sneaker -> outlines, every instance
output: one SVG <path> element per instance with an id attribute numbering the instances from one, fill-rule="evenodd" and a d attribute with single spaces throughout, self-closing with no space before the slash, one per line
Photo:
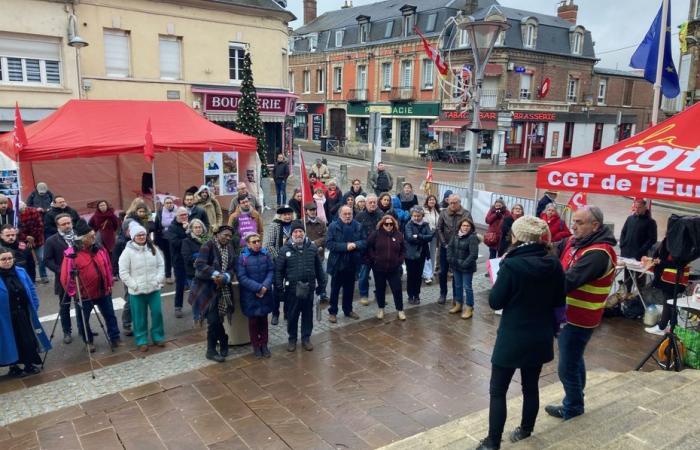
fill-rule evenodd
<path id="1" fill-rule="evenodd" d="M 437 301 L 438 304 L 443 305 L 446 303 L 446 296 L 444 295 L 440 295 Z"/>
<path id="2" fill-rule="evenodd" d="M 26 376 L 27 374 L 20 368 L 16 365 L 12 365 L 9 369 L 7 376 L 14 378 L 21 378 Z"/>
<path id="3" fill-rule="evenodd" d="M 120 339 L 117 339 L 110 341 L 110 348 L 113 350 L 115 350 L 123 345 L 122 341 Z"/>
<path id="4" fill-rule="evenodd" d="M 527 438 L 531 436 L 532 433 L 524 430 L 522 428 L 518 426 L 511 432 L 510 437 L 510 441 L 514 443 Z"/>
<path id="5" fill-rule="evenodd" d="M 288 341 L 287 350 L 289 352 L 295 352 L 296 350 L 296 341 L 290 341 L 289 343 Z"/>
<path id="6" fill-rule="evenodd" d="M 660 328 L 658 325 L 656 325 L 652 327 L 645 328 L 645 332 L 652 334 L 657 335 L 663 336 L 665 334 L 665 330 Z"/>
<path id="7" fill-rule="evenodd" d="M 272 318 L 270 324 L 274 326 L 278 325 L 279 321 L 279 315 L 272 315 Z"/>
<path id="8" fill-rule="evenodd" d="M 307 351 L 313 351 L 313 347 L 314 348 L 310 341 L 302 341 L 302 348 Z"/>
<path id="9" fill-rule="evenodd" d="M 564 413 L 563 406 L 559 405 L 546 405 L 545 408 L 545 412 L 551 416 L 557 418 L 564 419 Z"/>
<path id="10" fill-rule="evenodd" d="M 351 313 L 345 316 L 352 319 L 357 320 L 360 318 L 358 314 L 354 311 L 351 311 Z"/>
<path id="11" fill-rule="evenodd" d="M 181 318 L 184 316 L 181 307 L 176 307 L 174 311 L 174 314 L 176 318 Z"/>
<path id="12" fill-rule="evenodd" d="M 384 316 L 384 310 L 383 308 L 379 308 L 376 315 L 376 318 L 380 320 L 383 320 Z"/>
<path id="13" fill-rule="evenodd" d="M 469 306 L 464 306 L 462 311 L 461 318 L 464 319 L 470 319 L 473 315 L 473 307 Z"/>
<path id="14" fill-rule="evenodd" d="M 365 306 L 369 305 L 369 299 L 366 297 L 361 297 L 359 303 Z"/>
<path id="15" fill-rule="evenodd" d="M 71 334 L 65 334 L 63 338 L 63 342 L 64 344 L 68 344 L 72 343 L 73 340 Z"/>
<path id="16" fill-rule="evenodd" d="M 433 279 L 431 278 L 428 278 L 424 279 L 425 284 L 427 285 L 431 285 L 433 281 Z"/>
<path id="17" fill-rule="evenodd" d="M 407 303 L 410 304 L 414 304 L 414 297 L 410 296 L 409 296 L 407 300 Z"/>
<path id="18" fill-rule="evenodd" d="M 133 336 L 132 324 L 123 324 L 122 327 L 123 331 L 125 336 Z"/>
<path id="19" fill-rule="evenodd" d="M 419 305 L 421 302 L 420 297 L 416 296 L 415 298 L 414 296 L 414 305 Z"/>
<path id="20" fill-rule="evenodd" d="M 329 319 L 328 317 L 329 322 L 334 324 L 337 323 L 337 316 L 333 314 L 329 314 Z"/>
<path id="21" fill-rule="evenodd" d="M 398 314 L 398 319 L 402 321 L 404 321 L 406 320 L 406 316 L 404 312 L 405 311 L 399 311 Z"/>
<path id="22" fill-rule="evenodd" d="M 455 314 L 458 313 L 462 311 L 462 306 L 460 303 L 456 303 L 448 312 L 451 314 Z"/>

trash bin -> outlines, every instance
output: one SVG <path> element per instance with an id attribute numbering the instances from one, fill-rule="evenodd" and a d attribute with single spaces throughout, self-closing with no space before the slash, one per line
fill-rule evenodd
<path id="1" fill-rule="evenodd" d="M 320 150 L 323 152 L 327 152 L 327 146 L 328 136 L 321 136 L 320 139 Z"/>

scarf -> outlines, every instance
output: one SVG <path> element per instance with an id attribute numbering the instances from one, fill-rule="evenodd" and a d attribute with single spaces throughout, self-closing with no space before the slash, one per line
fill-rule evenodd
<path id="1" fill-rule="evenodd" d="M 420 226 L 426 223 L 424 219 L 422 217 L 420 221 L 415 221 L 412 217 L 411 222 L 412 222 L 417 225 Z"/>
<path id="2" fill-rule="evenodd" d="M 466 235 L 470 233 L 468 232 L 462 232 L 461 229 L 459 229 L 457 235 L 458 233 L 458 237 L 461 237 Z"/>
<path id="3" fill-rule="evenodd" d="M 338 189 L 333 189 L 335 190 L 330 189 L 327 191 L 327 195 L 329 199 L 334 200 L 337 198 L 338 198 Z"/>
<path id="4" fill-rule="evenodd" d="M 401 202 L 409 202 L 413 200 L 415 196 L 416 195 L 412 192 L 408 193 L 408 194 L 402 191 L 402 192 L 399 193 L 398 196 Z"/>
<path id="5" fill-rule="evenodd" d="M 69 246 L 72 246 L 76 237 L 73 229 L 72 228 L 69 232 L 65 233 L 59 230 L 58 231 L 59 234 Z"/>
<path id="6" fill-rule="evenodd" d="M 220 290 L 220 298 L 218 306 L 218 312 L 221 319 L 226 317 L 231 325 L 233 309 L 232 294 L 230 285 L 228 284 L 219 288 Z M 223 272 L 228 266 L 230 256 L 228 246 L 221 246 L 218 241 L 214 241 L 221 255 L 221 267 Z"/>

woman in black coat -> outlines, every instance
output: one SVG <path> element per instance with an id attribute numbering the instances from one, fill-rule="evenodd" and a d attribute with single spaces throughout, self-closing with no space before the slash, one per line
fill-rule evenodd
<path id="1" fill-rule="evenodd" d="M 425 265 L 425 260 L 430 258 L 430 251 L 429 247 L 434 235 L 434 231 L 431 231 L 429 224 L 423 220 L 424 216 L 424 211 L 422 207 L 418 206 L 414 206 L 411 210 L 411 218 L 405 226 L 404 233 L 404 239 L 406 242 L 406 257 L 405 261 L 407 272 L 407 285 L 406 289 L 408 297 L 408 304 L 419 304 L 423 270 Z"/>
<path id="2" fill-rule="evenodd" d="M 182 243 L 187 237 L 186 231 L 189 224 L 189 215 L 187 211 L 184 207 L 179 207 L 176 212 L 175 220 L 169 226 L 165 235 L 170 246 L 170 252 L 172 260 L 172 267 L 174 272 L 176 289 L 175 288 L 174 313 L 176 318 L 183 318 L 182 308 L 184 300 L 184 293 L 187 282 L 187 275 L 184 262 L 182 255 Z"/>
<path id="3" fill-rule="evenodd" d="M 197 219 L 192 219 L 188 224 L 186 232 L 187 237 L 181 241 L 181 255 L 186 276 L 186 286 L 191 286 L 196 273 L 194 264 L 199 254 L 200 248 L 208 239 L 207 228 L 201 220 Z M 200 320 L 198 308 L 193 308 L 193 318 L 195 322 Z"/>
<path id="4" fill-rule="evenodd" d="M 513 244 L 501 262 L 496 281 L 490 293 L 489 304 L 493 310 L 503 309 L 492 359 L 492 370 L 490 386 L 489 433 L 477 449 L 499 449 L 506 418 L 506 392 L 516 369 L 520 368 L 523 397 L 523 407 L 521 423 L 510 435 L 510 441 L 515 442 L 530 436 L 533 431 L 539 407 L 538 381 L 543 364 L 553 360 L 553 341 L 559 325 L 555 320 L 555 309 L 565 307 L 565 275 L 559 259 L 549 253 L 548 226 L 543 220 L 525 215 L 512 225 Z"/>

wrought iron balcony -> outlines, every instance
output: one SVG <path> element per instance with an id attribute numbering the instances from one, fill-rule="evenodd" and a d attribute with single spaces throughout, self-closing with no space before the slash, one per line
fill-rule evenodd
<path id="1" fill-rule="evenodd" d="M 389 96 L 390 101 L 412 101 L 416 99 L 416 93 L 415 87 L 411 86 L 404 86 L 402 87 L 392 87 Z"/>
<path id="2" fill-rule="evenodd" d="M 347 99 L 349 102 L 366 102 L 368 99 L 368 89 L 349 89 Z"/>

